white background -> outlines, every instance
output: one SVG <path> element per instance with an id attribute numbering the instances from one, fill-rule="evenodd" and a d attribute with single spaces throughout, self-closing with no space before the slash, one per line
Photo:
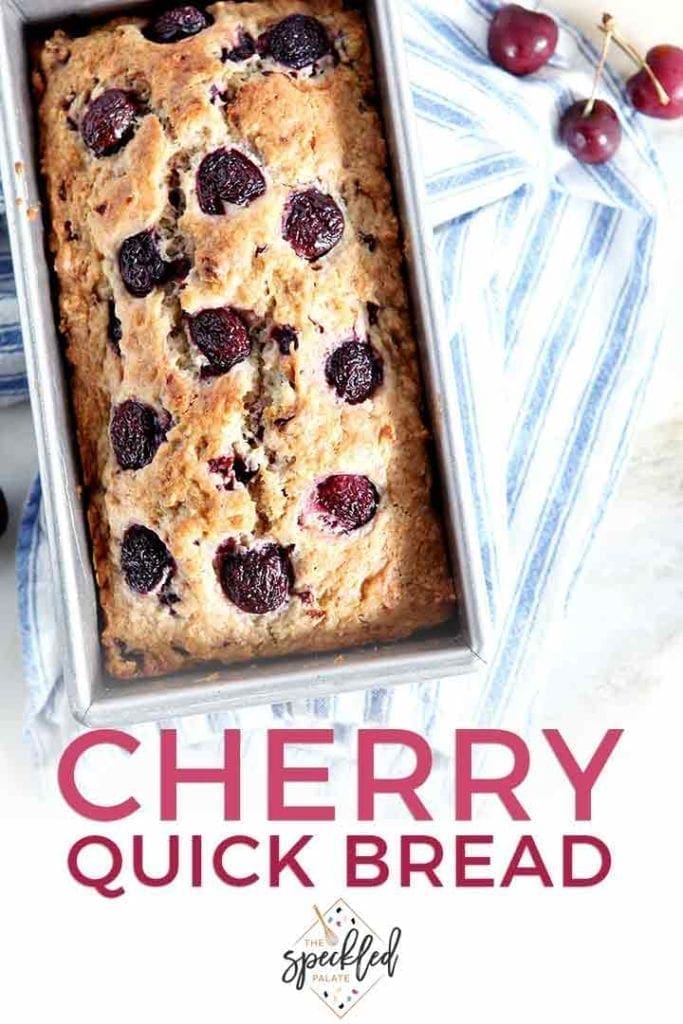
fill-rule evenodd
<path id="1" fill-rule="evenodd" d="M 476 1020 L 478 1024 L 619 1021 L 679 1022 L 683 1017 L 680 989 L 680 712 L 680 675 L 683 662 L 683 558 L 681 472 L 683 461 L 683 332 L 680 319 L 671 328 L 661 368 L 624 484 L 598 537 L 586 574 L 569 611 L 555 673 L 577 685 L 548 686 L 545 725 L 561 726 L 586 755 L 606 727 L 624 726 L 627 731 L 596 791 L 595 820 L 587 827 L 572 823 L 570 793 L 539 743 L 523 793 L 533 817 L 530 827 L 551 864 L 557 863 L 557 842 L 563 831 L 593 831 L 609 842 L 615 856 L 612 879 L 594 891 L 541 891 L 533 880 L 507 891 L 456 891 L 445 872 L 443 890 L 399 890 L 397 885 L 344 894 L 377 931 L 386 934 L 395 923 L 405 929 L 397 978 L 383 982 L 349 1018 L 360 1022 L 393 1019 Z M 333 1019 L 313 996 L 287 990 L 278 981 L 281 953 L 310 922 L 312 899 L 327 904 L 344 890 L 341 849 L 345 832 L 363 830 L 341 822 L 320 831 L 315 893 L 298 889 L 229 891 L 216 884 L 192 892 L 184 881 L 169 890 L 133 891 L 123 899 L 108 902 L 69 881 L 64 863 L 69 845 L 89 829 L 48 793 L 40 795 L 21 736 L 22 686 L 16 631 L 13 554 L 14 530 L 0 542 L 0 750 L 2 831 L 0 866 L 0 1018 L 11 1022 L 161 1020 L 171 1023 L 276 1018 L 304 1024 Z M 10 502 L 14 527 L 36 463 L 27 408 L 0 412 L 0 482 Z M 683 44 L 683 7 L 678 0 L 619 0 L 612 12 L 642 47 L 664 40 Z M 500 859 L 510 852 L 513 833 L 492 807 L 482 807 L 483 820 L 455 825 L 450 806 L 432 828 L 447 845 L 455 832 L 496 831 Z M 165 832 L 154 822 L 155 751 L 151 740 L 140 757 L 151 802 L 122 834 L 136 830 L 160 838 Z M 180 832 L 204 831 L 208 841 L 238 829 L 221 826 L 217 799 L 207 798 L 207 809 L 180 823 Z M 263 774 L 249 781 L 256 796 L 238 830 L 262 836 Z M 587 0 L 566 0 L 551 6 L 570 14 L 587 29 L 600 18 L 600 8 Z M 399 826 L 377 825 L 387 839 Z M 404 831 L 423 831 L 407 821 Z"/>

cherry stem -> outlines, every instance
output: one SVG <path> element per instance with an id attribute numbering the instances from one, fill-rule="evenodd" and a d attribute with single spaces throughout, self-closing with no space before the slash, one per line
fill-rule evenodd
<path id="1" fill-rule="evenodd" d="M 601 56 L 597 68 L 595 76 L 591 95 L 584 108 L 583 117 L 590 117 L 594 109 L 596 101 L 599 84 L 603 74 L 610 46 L 612 41 L 614 29 L 614 23 L 612 17 L 606 14 L 602 16 L 605 36 Z"/>
<path id="2" fill-rule="evenodd" d="M 670 97 L 648 63 L 634 46 L 615 29 L 613 17 L 604 13 L 602 24 L 598 27 L 603 33 L 608 34 L 614 42 L 640 69 L 644 70 L 651 80 L 656 91 L 659 101 L 665 106 L 672 102 Z"/>

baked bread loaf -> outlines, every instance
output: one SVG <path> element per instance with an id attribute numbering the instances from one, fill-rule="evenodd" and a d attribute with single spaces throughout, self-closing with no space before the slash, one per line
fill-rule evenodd
<path id="1" fill-rule="evenodd" d="M 231 661 L 295 651 L 334 649 L 406 635 L 452 614 L 454 597 L 438 517 L 433 508 L 419 375 L 365 22 L 338 2 L 273 1 L 178 7 L 150 19 L 126 15 L 75 39 L 58 30 L 41 49 L 34 78 L 39 95 L 42 156 L 51 216 L 51 241 L 59 287 L 60 324 L 72 373 L 72 392 L 109 670 L 118 677 L 155 675 L 199 661 Z"/>

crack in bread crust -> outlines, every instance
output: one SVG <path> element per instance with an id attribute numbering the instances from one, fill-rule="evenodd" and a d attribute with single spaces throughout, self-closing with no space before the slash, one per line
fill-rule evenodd
<path id="1" fill-rule="evenodd" d="M 44 45 L 33 80 L 40 99 L 42 163 L 50 201 L 51 243 L 59 285 L 60 326 L 72 372 L 72 395 L 104 627 L 103 639 L 109 671 L 120 677 L 155 675 L 205 661 L 235 661 L 296 651 L 335 649 L 408 635 L 452 615 L 454 598 L 440 522 L 432 506 L 426 430 L 421 417 L 421 387 L 381 124 L 379 119 L 366 24 L 337 2 L 254 2 L 210 5 L 211 25 L 192 37 L 165 46 L 146 39 L 142 18 L 122 17 L 75 39 L 59 31 Z M 285 606 L 271 613 L 250 616 L 226 599 L 214 567 L 217 551 L 228 539 L 245 546 L 273 543 L 290 552 L 296 580 Z M 287 15 L 304 12 L 319 18 L 331 41 L 332 55 L 297 73 L 259 52 L 241 62 L 225 58 L 247 36 L 254 40 Z M 210 152 L 234 146 L 258 167 L 266 181 L 266 192 L 245 205 L 226 205 L 224 214 L 203 213 L 197 197 L 197 167 Z M 372 521 L 346 534 L 332 533 L 306 511 L 318 482 L 336 473 L 368 476 L 381 500 Z M 282 235 L 291 194 L 312 189 L 332 197 L 345 218 L 342 238 L 319 260 L 302 259 Z M 171 424 L 151 463 L 136 471 L 120 469 L 108 435 L 112 408 L 131 398 L 151 406 Z M 237 312 L 247 326 L 252 352 L 224 374 L 214 372 L 188 335 L 188 317 L 222 306 Z M 139 594 L 128 588 L 119 566 L 122 538 L 132 523 L 147 526 L 167 545 L 175 570 L 163 593 Z M 325 364 L 335 347 L 353 338 L 369 341 L 383 362 L 383 381 L 368 401 L 346 405 L 325 378 Z M 89 103 L 110 88 L 135 96 L 137 121 L 116 152 L 98 157 L 86 147 L 79 128 Z M 186 276 L 170 273 L 142 299 L 128 293 L 117 259 L 124 239 L 151 229 L 166 267 L 190 261 Z M 281 350 L 271 332 L 286 326 L 297 342 Z M 242 480 L 229 474 L 234 464 L 250 468 Z M 112 310 L 120 323 L 117 340 L 110 339 Z"/>

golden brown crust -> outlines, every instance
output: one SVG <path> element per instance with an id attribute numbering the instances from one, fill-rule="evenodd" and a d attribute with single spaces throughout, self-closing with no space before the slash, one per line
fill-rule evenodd
<path id="1" fill-rule="evenodd" d="M 238 660 L 299 650 L 324 650 L 402 636 L 450 615 L 453 598 L 440 527 L 432 508 L 425 431 L 420 418 L 420 386 L 380 123 L 372 98 L 374 85 L 365 24 L 338 3 L 266 2 L 217 4 L 209 8 L 214 23 L 196 36 L 163 47 L 144 38 L 141 19 L 123 17 L 76 40 L 58 32 L 42 48 L 38 80 L 43 161 L 52 217 L 52 245 L 60 288 L 60 322 L 73 372 L 73 397 L 102 610 L 108 667 L 116 676 L 151 675 L 206 660 Z M 225 598 L 213 566 L 216 550 L 229 537 L 247 544 L 269 539 L 291 550 L 297 584 L 287 606 L 269 615 L 248 615 Z M 218 305 L 247 310 L 256 323 L 292 325 L 298 333 L 299 348 L 284 356 L 264 333 L 250 358 L 222 376 L 202 379 L 182 317 Z M 315 13 L 327 27 L 339 58 L 314 74 L 293 74 L 257 56 L 244 64 L 221 60 L 221 52 L 237 44 L 241 28 L 254 37 L 291 12 Z M 339 537 L 301 522 L 301 510 L 316 481 L 336 472 L 370 476 L 382 498 L 371 525 Z M 234 144 L 258 163 L 267 178 L 267 192 L 252 204 L 214 217 L 201 212 L 196 195 L 196 169 L 207 152 Z M 293 189 L 310 185 L 332 194 L 345 212 L 345 235 L 331 254 L 312 264 L 298 257 L 282 236 L 283 211 Z M 149 227 L 160 231 L 168 257 L 183 252 L 193 265 L 184 283 L 157 288 L 145 298 L 133 298 L 122 285 L 117 262 L 122 240 Z M 112 407 L 131 397 L 168 412 L 173 424 L 150 466 L 123 472 L 112 454 L 109 431 Z M 143 523 L 162 537 L 174 559 L 173 605 L 130 591 L 120 571 L 121 538 L 131 523 Z M 116 87 L 133 91 L 147 107 L 131 140 L 116 154 L 98 159 L 84 145 L 79 128 L 87 104 L 102 91 Z M 355 406 L 342 403 L 325 381 L 324 365 L 330 349 L 355 334 L 369 337 L 384 360 L 385 382 L 371 400 Z M 252 483 L 219 489 L 207 463 L 234 450 L 247 449 L 261 469 Z M 107 339 L 111 302 L 121 323 L 120 356 Z M 377 324 L 368 321 L 368 302 L 380 308 Z"/>

